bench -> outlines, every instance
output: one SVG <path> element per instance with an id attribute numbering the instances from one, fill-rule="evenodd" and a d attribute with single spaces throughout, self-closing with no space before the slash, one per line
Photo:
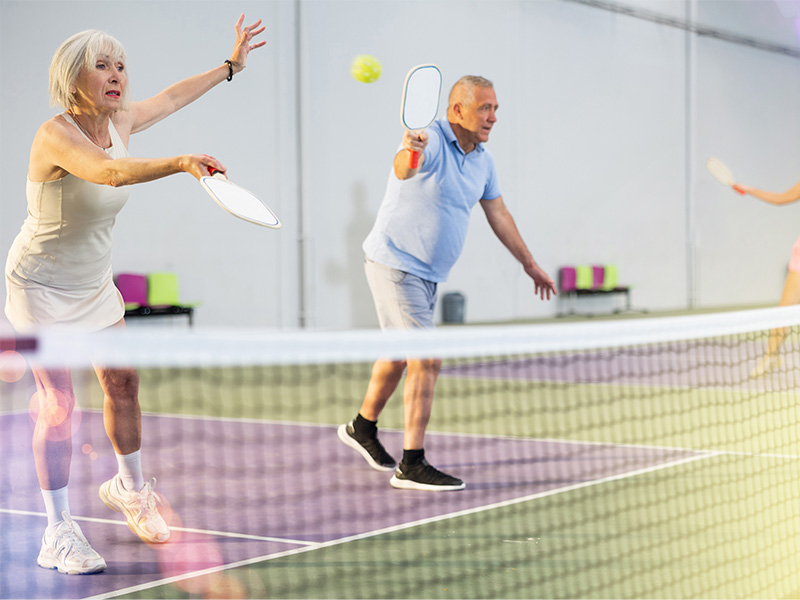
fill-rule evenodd
<path id="1" fill-rule="evenodd" d="M 630 287 L 618 284 L 618 268 L 613 265 L 592 266 L 584 265 L 578 266 L 564 266 L 559 269 L 558 285 L 559 289 L 557 317 L 578 314 L 575 309 L 575 305 L 579 297 L 592 296 L 625 296 L 625 308 L 614 308 L 613 313 L 631 312 Z M 568 311 L 564 312 L 561 308 L 563 303 L 568 303 Z M 589 312 L 586 316 L 593 316 Z"/>
<path id="2" fill-rule="evenodd" d="M 172 273 L 151 273 L 146 275 L 131 273 L 119 273 L 115 279 L 116 285 L 122 296 L 125 303 L 125 318 L 169 316 L 187 315 L 189 322 L 189 327 L 193 325 L 194 310 L 197 305 L 179 302 L 177 276 Z"/>

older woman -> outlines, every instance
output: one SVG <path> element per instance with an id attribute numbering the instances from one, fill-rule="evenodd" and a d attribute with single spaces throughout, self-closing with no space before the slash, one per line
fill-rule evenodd
<path id="1" fill-rule="evenodd" d="M 218 160 L 200 153 L 166 158 L 133 158 L 127 148 L 130 136 L 162 120 L 244 69 L 248 52 L 265 44 L 252 39 L 264 31 L 260 20 L 243 28 L 244 14 L 235 24 L 236 40 L 231 57 L 213 69 L 175 83 L 152 98 L 139 102 L 127 102 L 126 53 L 119 42 L 104 32 L 89 30 L 68 38 L 55 53 L 50 70 L 51 101 L 67 110 L 45 122 L 38 130 L 31 149 L 26 191 L 28 215 L 8 254 L 5 273 L 7 286 L 6 315 L 17 330 L 58 325 L 94 331 L 109 327 L 124 327 L 124 304 L 112 281 L 111 232 L 116 216 L 127 200 L 131 185 L 186 171 L 199 179 L 213 169 L 226 171 Z M 71 415 L 75 400 L 69 369 L 32 368 L 38 391 L 39 411 L 33 437 L 33 453 L 48 520 L 37 564 L 71 574 L 99 572 L 107 567 L 102 557 L 91 547 L 70 515 L 67 490 L 71 455 Z M 144 482 L 141 464 L 141 412 L 138 399 L 138 376 L 136 370 L 94 366 L 104 393 L 104 425 L 118 459 L 119 473 L 100 487 L 100 497 L 106 505 L 124 514 L 131 529 L 147 542 L 160 543 L 168 540 L 170 532 L 158 510 L 154 482 Z M 63 415 L 62 419 L 47 418 L 55 414 Z"/>
<path id="2" fill-rule="evenodd" d="M 782 294 L 778 306 L 789 306 L 800 304 L 800 236 L 794 243 Z M 771 330 L 765 355 L 761 358 L 751 373 L 751 378 L 759 378 L 781 367 L 782 361 L 779 353 L 787 332 L 786 328 L 777 328 Z M 776 192 L 764 190 L 741 184 L 735 183 L 732 187 L 741 193 L 750 195 L 764 202 L 778 206 L 792 203 L 800 200 L 800 181 L 784 192 Z"/>

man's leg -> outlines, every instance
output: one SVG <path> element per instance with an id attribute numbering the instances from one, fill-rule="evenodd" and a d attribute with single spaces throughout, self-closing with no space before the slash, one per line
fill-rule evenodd
<path id="1" fill-rule="evenodd" d="M 337 433 L 340 440 L 361 454 L 370 466 L 376 470 L 387 472 L 394 471 L 397 465 L 396 461 L 385 449 L 377 437 L 377 421 L 389 398 L 397 387 L 405 369 L 406 361 L 387 361 L 379 360 L 374 363 L 370 380 L 360 411 L 354 420 L 340 426 Z"/>
<path id="2" fill-rule="evenodd" d="M 408 359 L 408 371 L 404 387 L 404 446 L 403 457 L 395 474 L 389 482 L 395 488 L 431 491 L 451 491 L 464 489 L 465 485 L 461 480 L 440 471 L 428 463 L 425 458 L 424 447 L 425 432 L 431 416 L 435 386 L 441 366 L 441 359 Z"/>
<path id="3" fill-rule="evenodd" d="M 373 450 L 379 448 L 384 456 L 388 456 L 377 438 L 377 419 L 389 398 L 396 388 L 404 370 L 408 365 L 408 372 L 404 388 L 404 446 L 403 461 L 391 480 L 393 487 L 433 490 L 463 489 L 463 482 L 438 471 L 425 461 L 423 447 L 425 431 L 430 418 L 434 389 L 441 363 L 438 359 L 417 359 L 406 361 L 379 361 L 374 365 L 370 383 L 359 414 L 355 420 L 339 428 L 340 439 L 360 452 L 375 469 L 386 470 L 388 463 L 378 465 L 366 455 L 363 439 L 368 439 Z M 365 269 L 382 330 L 398 329 L 402 330 L 434 328 L 434 314 L 437 298 L 437 284 L 413 275 L 366 259 Z M 359 446 L 351 440 L 350 429 L 360 438 Z"/>
<path id="4" fill-rule="evenodd" d="M 404 408 L 404 450 L 419 450 L 423 448 L 425 432 L 431 415 L 435 386 L 441 366 L 441 359 L 425 359 L 423 360 L 409 360 L 407 374 L 403 392 Z"/>
<path id="5" fill-rule="evenodd" d="M 359 412 L 366 420 L 377 421 L 388 400 L 397 387 L 406 367 L 406 361 L 391 361 L 379 360 L 374 363 L 368 387 Z"/>
<path id="6" fill-rule="evenodd" d="M 340 440 L 360 453 L 374 469 L 382 471 L 394 471 L 397 464 L 394 458 L 388 454 L 378 439 L 377 421 L 387 402 L 396 389 L 406 367 L 406 361 L 379 360 L 374 363 L 370 380 L 359 413 L 354 420 L 341 426 L 337 432 Z M 365 258 L 365 273 L 373 298 L 381 330 L 394 329 L 408 329 L 426 326 L 415 317 L 421 304 L 423 312 L 428 309 L 420 300 L 412 288 L 410 296 L 404 282 L 409 274 Z"/>

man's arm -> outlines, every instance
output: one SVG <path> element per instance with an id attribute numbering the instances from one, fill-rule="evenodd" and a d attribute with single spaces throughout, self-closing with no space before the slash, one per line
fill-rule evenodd
<path id="1" fill-rule="evenodd" d="M 413 177 L 417 174 L 424 163 L 425 159 L 424 151 L 428 143 L 429 137 L 427 131 L 412 131 L 406 130 L 404 134 L 402 142 L 403 148 L 396 154 L 393 164 L 395 174 L 398 179 L 403 180 L 409 179 Z M 412 151 L 419 152 L 419 158 L 417 168 L 413 169 L 410 168 L 410 156 Z"/>
<path id="2" fill-rule="evenodd" d="M 539 295 L 541 299 L 550 299 L 551 294 L 556 295 L 555 283 L 536 263 L 526 245 L 522 239 L 512 216 L 504 203 L 502 196 L 491 200 L 482 200 L 481 205 L 485 213 L 490 226 L 497 237 L 511 253 L 522 265 L 525 271 L 533 280 L 535 287 L 535 293 Z"/>

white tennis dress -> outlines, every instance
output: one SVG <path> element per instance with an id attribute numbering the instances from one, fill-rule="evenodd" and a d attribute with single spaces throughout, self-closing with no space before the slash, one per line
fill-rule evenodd
<path id="1" fill-rule="evenodd" d="M 121 295 L 114 285 L 112 269 L 112 231 L 117 215 L 128 199 L 130 188 L 126 186 L 117 188 L 91 183 L 69 174 L 59 180 L 46 182 L 26 181 L 27 216 L 9 251 L 5 268 L 7 291 L 5 314 L 17 331 L 29 330 L 38 326 L 62 325 L 78 327 L 91 332 L 117 323 L 124 316 L 124 305 Z M 130 156 L 113 124 L 108 121 L 112 145 L 106 152 L 114 159 Z M 71 116 L 65 113 L 62 117 L 77 128 Z"/>

